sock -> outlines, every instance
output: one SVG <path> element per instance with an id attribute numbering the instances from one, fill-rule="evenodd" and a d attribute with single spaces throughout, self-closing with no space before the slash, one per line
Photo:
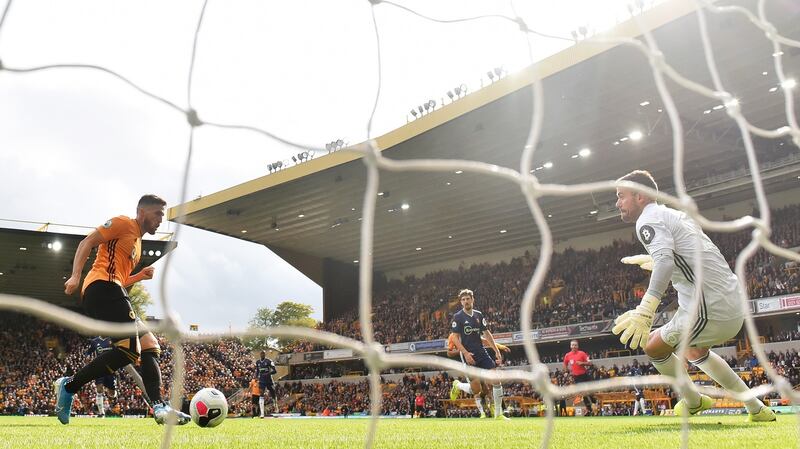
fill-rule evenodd
<path id="1" fill-rule="evenodd" d="M 264 417 L 264 397 L 262 396 L 260 397 L 259 398 L 259 402 L 260 416 Z"/>
<path id="2" fill-rule="evenodd" d="M 479 396 L 475 398 L 476 405 L 478 410 L 482 415 L 485 414 L 481 398 L 480 396 Z"/>
<path id="3" fill-rule="evenodd" d="M 502 399 L 503 393 L 502 384 L 493 385 L 492 391 L 494 404 L 494 416 L 496 417 L 501 416 L 503 411 L 502 408 Z"/>
<path id="4" fill-rule="evenodd" d="M 142 393 L 142 397 L 148 407 L 152 408 L 154 404 L 148 395 L 142 379 L 141 377 L 131 363 L 123 368 L 130 376 L 134 381 L 139 388 Z"/>
<path id="5" fill-rule="evenodd" d="M 457 384 L 457 388 L 462 391 L 470 395 L 474 393 L 472 393 L 471 384 L 468 382 L 458 382 Z"/>
<path id="6" fill-rule="evenodd" d="M 697 360 L 690 362 L 699 368 L 713 379 L 726 390 L 737 393 L 742 393 L 749 392 L 749 389 L 742 380 L 719 355 L 709 350 L 707 355 Z M 758 413 L 763 405 L 763 404 L 758 398 L 751 396 L 749 400 L 743 401 L 747 410 L 751 414 Z"/>
<path id="7" fill-rule="evenodd" d="M 688 378 L 688 374 L 682 363 L 674 354 L 672 354 L 662 359 L 651 359 L 652 364 L 661 374 L 675 378 Z M 701 403 L 700 394 L 694 390 L 690 390 L 685 398 L 687 405 L 691 408 L 698 407 Z"/>
<path id="8" fill-rule="evenodd" d="M 111 350 L 103 352 L 77 372 L 70 381 L 66 383 L 65 388 L 68 393 L 74 394 L 84 385 L 95 379 L 112 373 L 135 360 L 134 353 L 138 358 L 138 354 L 116 347 Z"/>
<path id="9" fill-rule="evenodd" d="M 645 404 L 646 406 L 645 400 L 646 399 L 642 398 L 638 401 L 640 401 L 641 407 L 641 413 L 644 414 L 645 414 Z"/>
<path id="10" fill-rule="evenodd" d="M 162 379 L 158 360 L 160 352 L 151 350 L 144 350 L 141 355 L 141 375 L 145 390 L 152 404 L 162 403 L 161 392 Z"/>
<path id="11" fill-rule="evenodd" d="M 98 392 L 96 395 L 96 402 L 98 413 L 99 414 L 103 415 L 105 414 L 103 394 Z"/>

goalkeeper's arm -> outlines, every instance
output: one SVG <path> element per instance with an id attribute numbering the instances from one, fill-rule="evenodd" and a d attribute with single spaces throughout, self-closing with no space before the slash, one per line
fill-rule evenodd
<path id="1" fill-rule="evenodd" d="M 671 251 L 660 251 L 653 255 L 653 269 L 648 288 L 639 306 L 619 316 L 615 321 L 615 326 L 611 329 L 614 334 L 621 334 L 620 341 L 626 345 L 630 342 L 629 347 L 633 349 L 644 347 L 647 342 L 655 314 L 661 299 L 669 283 L 674 267 L 674 257 Z"/>

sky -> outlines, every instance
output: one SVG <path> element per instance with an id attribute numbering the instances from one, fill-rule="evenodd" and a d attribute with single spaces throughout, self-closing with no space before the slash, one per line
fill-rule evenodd
<path id="1" fill-rule="evenodd" d="M 58 69 L 24 74 L 0 71 L 0 227 L 36 228 L 2 220 L 63 223 L 88 227 L 83 229 L 50 227 L 50 231 L 84 233 L 115 215 L 135 216 L 135 204 L 143 193 L 155 193 L 168 200 L 168 208 L 179 203 L 190 132 L 185 116 L 105 73 L 82 69 Z M 339 138 L 351 143 L 364 141 L 378 85 L 378 58 L 370 5 L 367 0 L 313 0 L 209 2 L 199 35 L 190 101 L 202 119 L 223 123 L 256 126 L 290 140 L 319 147 Z M 70 1 L 16 0 L 0 30 L 0 60 L 6 67 L 23 68 L 54 64 L 93 64 L 113 70 L 146 90 L 186 109 L 191 50 L 202 1 Z M 524 37 L 512 23 L 495 18 L 452 24 L 432 23 L 388 3 L 375 7 L 381 52 L 381 90 L 371 135 L 380 135 L 405 124 L 413 107 L 434 98 L 440 105 L 448 90 L 465 83 L 472 92 L 491 82 L 485 72 L 501 66 L 512 73 L 530 64 L 526 39 L 532 46 L 535 61 L 573 44 L 559 39 Z M 183 226 L 167 274 L 159 260 L 154 279 L 144 284 L 156 301 L 147 314 L 163 317 L 158 284 L 166 277 L 166 296 L 185 324 L 199 324 L 201 333 L 243 329 L 256 310 L 290 300 L 312 305 L 315 319 L 322 319 L 322 289 L 263 246 Z M 196 130 L 186 198 L 206 195 L 267 174 L 267 163 L 287 159 L 297 151 L 261 135 L 245 131 L 201 127 Z M 567 38 L 580 26 L 600 31 L 628 18 L 624 0 L 531 0 L 514 4 L 531 29 Z M 398 4 L 435 18 L 452 19 L 488 14 L 512 15 L 511 4 L 507 1 L 467 0 L 410 1 L 397 0 Z M 178 225 L 165 221 L 159 231 L 174 232 Z"/>

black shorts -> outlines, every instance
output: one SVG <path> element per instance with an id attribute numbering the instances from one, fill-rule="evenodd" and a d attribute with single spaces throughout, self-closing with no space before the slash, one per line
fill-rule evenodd
<path id="1" fill-rule="evenodd" d="M 136 317 L 129 299 L 126 290 L 116 283 L 105 281 L 94 281 L 85 290 L 83 296 L 83 305 L 86 316 L 99 320 L 120 323 L 130 323 L 136 321 Z M 128 348 L 132 348 L 138 353 L 136 340 L 139 336 L 135 334 L 127 337 L 113 337 L 112 340 L 115 344 L 124 340 L 134 339 L 129 344 Z"/>
<path id="2" fill-rule="evenodd" d="M 473 355 L 476 367 L 486 369 L 492 369 L 496 368 L 495 360 L 491 358 L 486 350 L 482 348 L 482 351 L 476 351 Z"/>
<path id="3" fill-rule="evenodd" d="M 574 383 L 579 383 L 592 381 L 593 379 L 592 378 L 588 376 L 588 373 L 584 373 L 584 374 L 573 376 L 574 378 Z"/>
<path id="4" fill-rule="evenodd" d="M 272 378 L 270 377 L 266 377 L 268 378 L 260 378 L 259 381 L 259 387 L 262 391 L 262 395 L 265 395 L 266 392 L 265 389 L 270 389 L 274 388 L 274 383 Z"/>
<path id="5" fill-rule="evenodd" d="M 259 404 L 260 395 L 251 395 L 251 402 L 254 406 L 255 405 Z"/>

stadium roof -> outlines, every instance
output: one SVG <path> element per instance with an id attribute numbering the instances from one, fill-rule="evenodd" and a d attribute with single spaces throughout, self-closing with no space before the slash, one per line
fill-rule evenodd
<path id="1" fill-rule="evenodd" d="M 0 228 L 0 292 L 10 294 L 27 296 L 46 301 L 55 305 L 74 309 L 78 307 L 77 296 L 67 296 L 64 292 L 64 283 L 71 273 L 73 258 L 78 245 L 85 235 L 2 228 Z M 175 248 L 177 242 L 156 240 L 144 240 L 142 244 L 142 255 L 141 264 L 150 265 Z M 84 277 L 90 268 L 95 256 L 94 250 L 84 268 Z"/>
<path id="2" fill-rule="evenodd" d="M 541 182 L 570 184 L 615 178 L 634 168 L 648 168 L 666 191 L 672 183 L 672 134 L 646 58 L 635 49 L 581 42 L 539 63 L 544 80 L 545 118 L 540 148 L 536 151 L 534 167 L 552 163 L 552 167 L 536 172 Z M 358 258 L 361 210 L 367 172 L 358 154 L 339 151 L 192 201 L 169 210 L 169 220 L 265 245 L 303 270 L 302 263 L 287 255 L 308 255 L 351 263 Z M 374 263 L 377 270 L 385 271 L 419 266 L 536 244 L 539 235 L 518 187 L 495 178 L 464 173 L 382 173 L 375 227 Z M 473 159 L 517 169 L 529 126 L 532 71 L 528 70 L 504 78 L 376 139 L 385 156 L 396 159 L 427 158 Z M 707 14 L 715 57 L 726 89 L 736 94 L 749 121 L 756 125 L 774 129 L 786 124 L 783 96 L 768 90 L 776 86 L 771 41 L 742 15 Z M 746 162 L 740 132 L 718 103 L 667 81 L 684 125 L 686 148 L 685 179 L 701 179 L 719 168 Z M 642 16 L 670 65 L 686 77 L 707 86 L 712 86 L 699 38 L 698 24 L 692 1 L 675 0 L 653 8 Z M 614 200 L 612 191 L 577 197 L 540 199 L 556 239 L 565 239 L 622 227 L 607 205 Z M 748 176 L 693 189 L 690 193 L 706 208 L 753 197 L 753 189 Z M 796 187 L 800 165 L 795 157 L 764 171 L 768 192 Z M 757 149 L 788 157 L 797 156 L 797 148 L 786 142 L 755 139 Z M 800 39 L 800 20 L 767 12 L 783 35 Z M 800 77 L 800 60 L 797 49 L 786 49 L 783 58 L 785 73 Z M 635 23 L 629 21 L 615 27 L 609 34 L 631 38 L 640 34 Z M 641 141 L 623 140 L 634 129 L 643 132 Z M 583 148 L 592 149 L 589 157 L 574 156 Z"/>

